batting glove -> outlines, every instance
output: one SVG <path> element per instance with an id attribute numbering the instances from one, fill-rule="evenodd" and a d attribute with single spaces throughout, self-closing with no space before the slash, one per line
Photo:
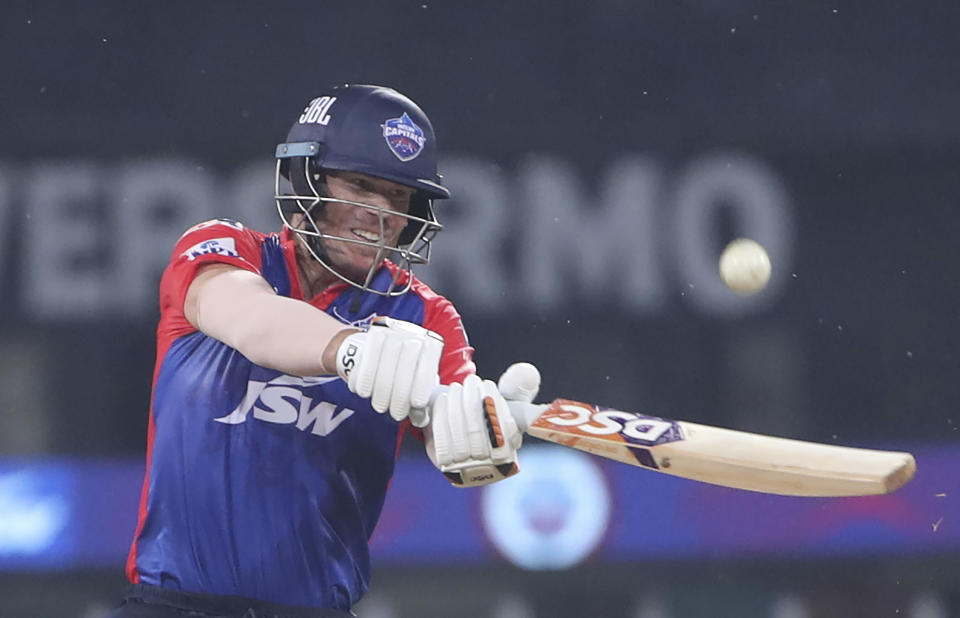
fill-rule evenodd
<path id="1" fill-rule="evenodd" d="M 511 476 L 519 470 L 517 452 L 522 443 L 522 435 L 504 397 L 493 382 L 471 374 L 460 384 L 451 384 L 437 398 L 432 408 L 433 421 L 424 433 L 428 456 L 436 467 L 456 486 L 467 487 L 488 484 Z"/>
<path id="2" fill-rule="evenodd" d="M 352 334 L 343 341 L 337 353 L 337 372 L 347 383 L 348 388 L 357 395 L 371 400 L 372 407 L 379 413 L 389 412 L 391 417 L 398 422 L 408 417 L 415 426 L 424 427 L 429 421 L 428 404 L 433 390 L 439 383 L 439 364 L 443 349 L 443 340 L 440 335 L 412 323 L 385 317 L 375 317 L 368 331 Z"/>

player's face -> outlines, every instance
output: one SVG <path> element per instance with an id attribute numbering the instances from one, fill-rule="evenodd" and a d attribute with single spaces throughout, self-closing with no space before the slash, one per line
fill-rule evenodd
<path id="1" fill-rule="evenodd" d="M 408 213 L 414 189 L 398 183 L 364 174 L 352 172 L 327 172 L 327 187 L 331 197 L 369 205 L 384 209 L 384 215 L 375 210 L 341 202 L 326 202 L 318 215 L 314 217 L 318 229 L 326 235 L 395 247 L 408 219 L 400 215 Z M 377 247 L 329 239 L 324 239 L 324 248 L 331 263 L 341 274 L 353 280 L 362 281 L 373 264 L 383 259 Z"/>

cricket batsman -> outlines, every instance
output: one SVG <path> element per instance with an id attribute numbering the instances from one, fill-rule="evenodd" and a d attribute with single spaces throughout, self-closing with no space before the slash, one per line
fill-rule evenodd
<path id="1" fill-rule="evenodd" d="M 308 103 L 276 151 L 276 206 L 284 226 L 278 234 L 263 234 L 229 218 L 207 221 L 187 230 L 177 242 L 161 282 L 157 350 L 147 438 L 147 463 L 137 526 L 125 570 L 131 585 L 112 618 L 213 617 L 352 617 L 351 608 L 368 590 L 371 569 L 368 541 L 378 521 L 403 434 L 409 430 L 422 439 L 431 460 L 456 486 L 472 486 L 496 481 L 516 473 L 521 435 L 496 384 L 478 377 L 460 315 L 452 303 L 416 278 L 411 268 L 428 260 L 431 241 L 440 229 L 432 202 L 450 197 L 437 172 L 437 142 L 430 120 L 412 100 L 388 87 L 348 85 L 332 89 Z"/>

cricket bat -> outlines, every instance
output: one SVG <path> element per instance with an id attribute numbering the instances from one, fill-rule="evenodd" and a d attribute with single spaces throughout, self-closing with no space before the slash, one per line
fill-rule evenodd
<path id="1" fill-rule="evenodd" d="M 600 407 L 564 399 L 558 399 L 547 405 L 509 401 L 511 411 L 519 427 L 531 436 L 610 459 L 680 477 L 727 487 L 781 495 L 826 497 L 876 495 L 895 491 L 912 479 L 916 469 L 915 457 L 905 452 L 883 451 L 815 443 L 739 431 Z"/>

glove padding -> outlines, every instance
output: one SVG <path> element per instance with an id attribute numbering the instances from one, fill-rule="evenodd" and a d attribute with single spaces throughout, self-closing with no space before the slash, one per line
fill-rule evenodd
<path id="1" fill-rule="evenodd" d="M 428 404 L 433 390 L 439 383 L 439 364 L 443 349 L 443 340 L 440 335 L 412 323 L 385 317 L 375 317 L 368 331 L 350 335 L 342 343 L 337 354 L 337 372 L 346 382 L 349 389 L 361 397 L 370 398 L 372 407 L 379 413 L 389 412 L 392 418 L 398 422 L 409 416 L 412 423 L 418 427 L 426 426 L 429 421 Z"/>
<path id="2" fill-rule="evenodd" d="M 460 384 L 451 384 L 436 400 L 432 408 L 433 421 L 425 432 L 425 441 L 428 455 L 433 463 L 455 486 L 466 487 L 488 484 L 508 477 L 519 471 L 517 452 L 522 443 L 522 435 L 510 411 L 508 404 L 493 382 L 471 374 Z"/>

